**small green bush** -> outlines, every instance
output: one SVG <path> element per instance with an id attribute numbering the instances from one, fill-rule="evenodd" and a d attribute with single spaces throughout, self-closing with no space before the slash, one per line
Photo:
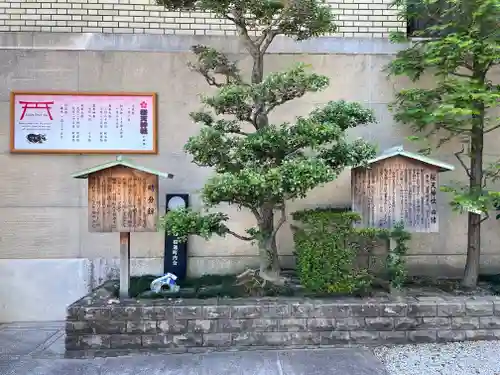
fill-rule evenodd
<path id="1" fill-rule="evenodd" d="M 360 249 L 359 243 L 375 240 L 387 231 L 375 229 L 361 230 L 353 228 L 353 224 L 360 220 L 360 215 L 346 210 L 332 209 L 315 209 L 295 212 L 292 217 L 301 223 L 301 227 L 293 227 L 297 265 L 297 271 L 302 285 L 311 292 L 329 294 L 349 294 L 366 292 L 371 287 L 372 279 L 367 269 L 360 269 L 355 266 L 357 256 Z"/>
<path id="2" fill-rule="evenodd" d="M 302 285 L 310 291 L 317 293 L 330 293 L 350 294 L 358 292 L 363 292 L 370 288 L 373 278 L 368 269 L 361 269 L 355 266 L 358 255 L 365 251 L 369 252 L 380 239 L 385 240 L 387 244 L 387 253 L 384 266 L 384 282 L 394 289 L 400 289 L 406 281 L 407 277 L 405 258 L 408 248 L 407 243 L 411 237 L 410 233 L 404 230 L 404 224 L 398 223 L 390 230 L 374 228 L 360 229 L 353 228 L 353 224 L 361 219 L 359 215 L 346 209 L 336 209 L 329 208 L 300 211 L 293 214 L 293 219 L 302 223 L 300 227 L 293 227 L 297 264 L 297 271 Z M 390 246 L 391 240 L 394 245 Z"/>
<path id="3" fill-rule="evenodd" d="M 392 239 L 395 244 L 395 247 L 389 246 L 386 262 L 387 277 L 392 288 L 397 289 L 401 289 L 403 286 L 407 279 L 407 272 L 405 259 L 404 257 L 408 250 L 407 242 L 411 239 L 410 233 L 404 230 L 404 225 L 401 223 L 397 223 L 394 227 L 388 234 L 388 239 Z"/>

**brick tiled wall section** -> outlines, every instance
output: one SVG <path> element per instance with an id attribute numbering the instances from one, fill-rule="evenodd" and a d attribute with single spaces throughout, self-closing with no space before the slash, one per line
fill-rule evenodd
<path id="1" fill-rule="evenodd" d="M 68 32 L 160 34 L 215 35 L 233 35 L 236 31 L 231 23 L 215 18 L 212 14 L 203 12 L 170 12 L 159 6 L 153 5 L 155 0 L 0 0 L 0 32 Z M 376 38 L 387 37 L 391 31 L 401 30 L 405 29 L 405 23 L 398 20 L 396 10 L 390 7 L 392 0 L 328 0 L 337 15 L 338 32 L 334 36 Z"/>
<path id="2" fill-rule="evenodd" d="M 442 342 L 472 340 L 500 340 L 500 297 L 493 296 L 471 297 L 459 297 L 451 296 L 393 298 L 389 296 L 371 300 L 351 299 L 336 300 L 286 299 L 235 300 L 227 299 L 179 301 L 175 300 L 131 300 L 119 301 L 111 297 L 110 289 L 104 287 L 68 307 L 66 327 L 66 351 L 79 355 L 91 355 L 98 351 L 142 350 L 158 349 L 179 352 L 206 348 L 283 347 L 349 344 L 378 344 L 420 342 Z"/>

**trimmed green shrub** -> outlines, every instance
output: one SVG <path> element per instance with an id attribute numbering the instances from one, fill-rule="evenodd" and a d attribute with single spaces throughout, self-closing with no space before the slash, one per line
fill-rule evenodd
<path id="1" fill-rule="evenodd" d="M 343 209 L 315 209 L 295 212 L 292 217 L 301 223 L 300 227 L 294 227 L 294 236 L 298 275 L 303 286 L 314 293 L 337 294 L 349 294 L 366 292 L 371 286 L 372 278 L 367 269 L 359 268 L 355 265 L 360 248 L 358 240 L 362 239 L 372 241 L 377 239 L 385 231 L 376 229 L 360 230 L 353 228 L 353 224 L 361 219 L 358 214 Z"/>
<path id="2" fill-rule="evenodd" d="M 364 253 L 369 256 L 371 251 L 381 239 L 387 247 L 387 254 L 385 261 L 383 273 L 387 281 L 383 282 L 392 288 L 398 289 L 402 287 L 407 277 L 405 260 L 404 256 L 408 250 L 407 242 L 411 237 L 402 224 L 398 224 L 391 230 L 380 229 L 376 228 L 357 229 L 352 226 L 361 219 L 359 215 L 347 209 L 330 208 L 296 211 L 292 217 L 302 224 L 298 227 L 293 225 L 294 233 L 295 251 L 298 275 L 303 286 L 313 293 L 342 294 L 365 293 L 371 286 L 374 279 L 367 268 L 356 266 L 358 255 Z M 395 246 L 389 246 L 391 238 Z"/>

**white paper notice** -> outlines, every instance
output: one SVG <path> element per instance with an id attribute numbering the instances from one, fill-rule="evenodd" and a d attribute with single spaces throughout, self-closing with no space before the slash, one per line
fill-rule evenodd
<path id="1" fill-rule="evenodd" d="M 119 153 L 121 152 L 156 153 L 155 142 L 155 102 L 153 94 L 121 95 L 75 94 L 62 95 L 56 94 L 14 94 L 12 130 L 13 134 L 13 151 L 86 153 L 99 152 Z"/>

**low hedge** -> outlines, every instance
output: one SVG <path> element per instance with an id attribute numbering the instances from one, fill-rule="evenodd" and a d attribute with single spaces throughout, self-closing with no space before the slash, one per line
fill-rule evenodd
<path id="1" fill-rule="evenodd" d="M 310 210 L 299 211 L 292 214 L 293 219 L 299 222 L 300 226 L 292 226 L 294 232 L 295 252 L 297 263 L 297 272 L 302 285 L 309 290 L 316 293 L 339 294 L 363 294 L 371 288 L 374 278 L 368 268 L 356 267 L 356 260 L 361 252 L 370 253 L 378 241 L 389 244 L 389 239 L 393 239 L 396 246 L 392 249 L 388 249 L 383 273 L 391 287 L 398 288 L 402 286 L 406 277 L 406 273 L 403 255 L 407 251 L 406 242 L 411 238 L 400 224 L 390 231 L 376 228 L 360 229 L 354 228 L 354 224 L 362 219 L 359 215 L 347 209 L 331 208 L 323 208 Z"/>

